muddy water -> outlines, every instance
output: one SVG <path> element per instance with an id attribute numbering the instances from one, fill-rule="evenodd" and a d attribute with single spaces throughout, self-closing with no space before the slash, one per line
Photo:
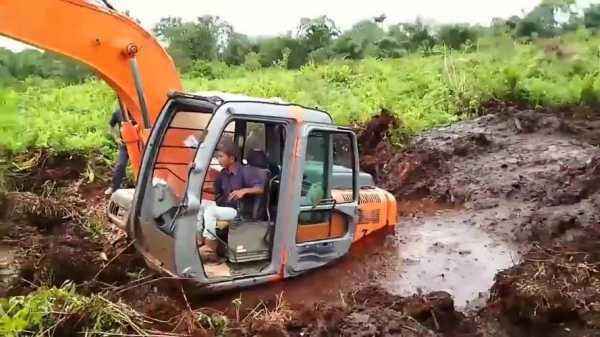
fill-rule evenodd
<path id="1" fill-rule="evenodd" d="M 283 292 L 286 301 L 292 305 L 310 305 L 317 302 L 340 303 L 342 294 L 366 284 L 378 284 L 394 294 L 409 295 L 419 291 L 445 290 L 454 296 L 456 306 L 460 308 L 472 303 L 483 302 L 485 293 L 493 283 L 493 278 L 497 271 L 512 266 L 518 259 L 518 253 L 515 246 L 482 230 L 471 220 L 472 214 L 465 210 L 451 209 L 440 209 L 437 205 L 421 203 L 407 206 L 418 215 L 406 213 L 400 219 L 395 233 L 378 233 L 365 239 L 354 245 L 349 255 L 332 265 L 286 281 L 215 296 L 211 298 L 194 299 L 195 304 L 233 314 L 232 300 L 241 297 L 244 308 L 250 309 L 262 301 L 270 301 Z"/>
<path id="2" fill-rule="evenodd" d="M 251 309 L 262 301 L 268 302 L 274 300 L 276 296 L 283 294 L 286 302 L 293 306 L 310 305 L 322 301 L 330 303 L 340 303 L 341 295 L 360 285 L 376 282 L 385 277 L 387 272 L 391 271 L 394 266 L 391 262 L 396 254 L 396 250 L 393 241 L 394 233 L 381 232 L 372 235 L 362 240 L 353 246 L 348 256 L 343 258 L 329 266 L 309 272 L 298 277 L 275 283 L 245 289 L 224 294 L 218 294 L 210 298 L 194 298 L 195 305 L 213 308 L 231 314 L 233 313 L 232 301 L 240 297 L 244 308 Z"/>
<path id="3" fill-rule="evenodd" d="M 397 229 L 398 242 L 394 268 L 395 272 L 379 281 L 390 292 L 408 296 L 421 290 L 425 292 L 440 290 L 446 291 L 453 295 L 457 307 L 463 307 L 473 302 L 485 300 L 486 293 L 492 284 L 495 273 L 518 262 L 519 254 L 516 246 L 486 232 L 477 226 L 477 223 L 472 220 L 473 215 L 461 210 L 445 210 L 426 216 L 408 217 L 402 218 Z"/>

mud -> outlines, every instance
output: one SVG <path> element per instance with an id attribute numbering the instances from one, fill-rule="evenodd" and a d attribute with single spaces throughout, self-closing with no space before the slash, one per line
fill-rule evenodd
<path id="1" fill-rule="evenodd" d="M 475 336 L 476 327 L 463 315 L 455 311 L 451 296 L 444 292 L 435 292 L 424 295 L 415 295 L 408 297 L 393 295 L 379 287 L 371 286 L 356 291 L 348 293 L 342 298 L 343 302 L 338 305 L 320 303 L 294 311 L 286 322 L 260 320 L 245 324 L 234 330 L 240 336 L 436 336 L 440 335 L 463 336 Z"/>
<path id="2" fill-rule="evenodd" d="M 499 112 L 446 127 L 430 130 L 397 147 L 391 142 L 406 140 L 401 132 L 389 133 L 402 125 L 386 112 L 363 127 L 359 138 L 362 169 L 375 175 L 378 185 L 393 192 L 398 197 L 400 218 L 395 232 L 371 236 L 354 247 L 349 256 L 331 266 L 288 281 L 208 298 L 186 297 L 179 282 L 149 273 L 121 233 L 111 230 L 98 235 L 91 224 L 105 224 L 101 181 L 90 183 L 85 177 L 90 164 L 76 157 L 50 158 L 42 154 L 30 166 L 12 173 L 16 191 L 0 197 L 2 227 L 7 231 L 0 242 L 1 296 L 24 294 L 41 285 L 61 285 L 68 280 L 76 282 L 78 291 L 85 294 L 106 292 L 110 300 L 123 301 L 142 314 L 156 318 L 151 327 L 156 330 L 196 336 L 224 335 L 241 336 L 523 336 L 550 329 L 558 336 L 577 336 L 598 331 L 599 294 L 597 241 L 600 218 L 600 151 L 599 119 L 589 114 L 562 114 L 513 109 L 502 105 Z M 87 320 L 85 315 L 66 319 L 63 334 L 76 333 Z M 229 316 L 229 330 L 217 332 L 212 314 Z M 279 293 L 285 297 L 285 306 L 278 298 Z"/>
<path id="3" fill-rule="evenodd" d="M 488 215 L 477 222 L 478 226 L 518 241 L 547 240 L 568 235 L 577 235 L 575 230 L 589 227 L 600 222 L 600 174 L 600 152 L 597 147 L 598 133 L 589 127 L 598 124 L 598 120 L 564 118 L 551 114 L 527 110 L 508 114 L 493 114 L 425 132 L 411 140 L 402 151 L 382 151 L 376 168 L 378 184 L 394 193 L 400 200 L 430 198 L 439 202 L 465 205 L 474 215 L 483 211 Z M 378 146 L 382 148 L 391 147 L 384 139 Z"/>
<path id="4" fill-rule="evenodd" d="M 491 294 L 488 306 L 484 314 L 499 317 L 513 324 L 513 331 L 532 333 L 541 337 L 540 330 L 546 331 L 546 336 L 570 336 L 597 335 L 600 327 L 600 273 L 597 267 L 600 261 L 599 233 L 587 231 L 587 239 L 565 244 L 557 243 L 533 247 L 524 257 L 522 262 L 498 274 L 494 285 L 491 289 Z"/>
<path id="5" fill-rule="evenodd" d="M 519 247 L 508 240 L 503 240 L 476 226 L 476 222 L 470 214 L 461 209 L 441 210 L 429 215 L 421 215 L 401 218 L 397 228 L 397 240 L 396 253 L 392 260 L 395 272 L 388 272 L 387 277 L 382 279 L 382 286 L 390 292 L 407 296 L 417 292 L 446 291 L 453 296 L 456 306 L 461 309 L 472 309 L 485 304 L 488 290 L 492 285 L 497 272 L 511 266 L 519 260 Z"/>

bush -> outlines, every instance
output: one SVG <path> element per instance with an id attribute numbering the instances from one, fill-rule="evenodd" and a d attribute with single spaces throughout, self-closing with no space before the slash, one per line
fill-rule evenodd
<path id="1" fill-rule="evenodd" d="M 227 64 L 220 62 L 213 62 L 201 60 L 197 60 L 192 63 L 189 71 L 186 75 L 186 77 L 195 78 L 202 78 L 211 80 L 216 79 L 225 78 L 229 77 L 230 72 L 230 68 Z"/>
<path id="2" fill-rule="evenodd" d="M 244 63 L 244 68 L 250 71 L 255 71 L 261 68 L 260 55 L 255 52 L 251 52 L 246 55 Z"/>
<path id="3" fill-rule="evenodd" d="M 598 48 L 600 36 L 588 36 L 589 41 L 580 40 L 581 31 L 561 36 L 560 50 L 548 52 L 546 46 L 556 42 L 520 45 L 508 40 L 505 36 L 484 39 L 483 43 L 493 47 L 467 53 L 459 50 L 437 50 L 435 55 L 425 57 L 412 53 L 402 58 L 381 60 L 373 58 L 356 61 L 337 61 L 326 64 L 309 64 L 296 71 L 286 70 L 281 63 L 279 67 L 261 68 L 259 54 L 251 52 L 247 55 L 243 67 L 229 66 L 222 63 L 195 62 L 193 72 L 186 74 L 183 86 L 190 91 L 212 90 L 246 94 L 258 97 L 280 97 L 288 101 L 329 111 L 337 123 L 348 124 L 354 121 L 365 121 L 385 108 L 395 113 L 409 133 L 448 123 L 480 112 L 482 104 L 492 99 L 515 101 L 532 106 L 600 105 L 600 53 Z M 54 151 L 81 152 L 99 151 L 111 156 L 115 148 L 106 133 L 108 118 L 116 103 L 115 96 L 107 86 L 96 80 L 88 80 L 85 84 L 68 86 L 56 81 L 32 78 L 13 88 L 0 92 L 2 115 L 1 126 L 0 147 L 16 152 L 22 152 L 29 148 L 48 148 Z"/>

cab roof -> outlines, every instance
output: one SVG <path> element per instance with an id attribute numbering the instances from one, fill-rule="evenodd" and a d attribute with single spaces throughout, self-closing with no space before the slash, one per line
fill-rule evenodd
<path id="1" fill-rule="evenodd" d="M 221 105 L 230 102 L 260 103 L 264 103 L 279 106 L 294 106 L 302 108 L 303 120 L 307 122 L 323 123 L 328 124 L 332 124 L 332 119 L 329 113 L 318 109 L 304 106 L 298 104 L 290 103 L 278 97 L 268 98 L 262 98 L 218 91 L 200 91 L 189 94 L 194 96 L 203 98 L 216 104 Z M 278 116 L 285 117 L 290 117 L 294 114 L 290 112 L 283 115 L 278 113 Z"/>
<path id="2" fill-rule="evenodd" d="M 270 99 L 265 98 L 261 98 L 249 96 L 241 94 L 237 94 L 218 91 L 201 91 L 199 92 L 194 92 L 193 95 L 201 96 L 204 97 L 211 98 L 211 97 L 220 99 L 224 102 L 233 101 L 242 101 L 261 102 L 281 104 L 290 104 L 282 99 L 277 97 L 269 98 Z"/>

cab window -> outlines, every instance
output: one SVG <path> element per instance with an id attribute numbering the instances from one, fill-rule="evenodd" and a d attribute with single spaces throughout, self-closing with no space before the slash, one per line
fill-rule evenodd
<path id="1" fill-rule="evenodd" d="M 347 222 L 344 216 L 336 213 L 335 205 L 354 201 L 354 143 L 349 133 L 315 130 L 310 132 L 307 141 L 300 197 L 300 212 L 298 220 L 297 242 L 304 242 L 336 238 L 344 235 L 347 231 Z"/>

